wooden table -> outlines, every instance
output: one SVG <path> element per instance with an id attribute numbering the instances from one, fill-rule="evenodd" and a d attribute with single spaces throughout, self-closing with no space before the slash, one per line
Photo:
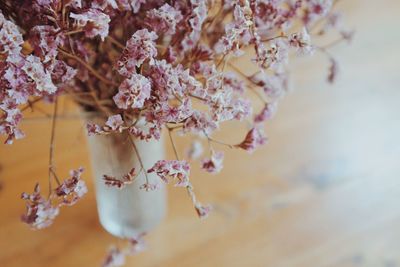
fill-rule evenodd
<path id="1" fill-rule="evenodd" d="M 147 236 L 149 251 L 129 259 L 129 266 L 156 267 L 236 266 L 295 267 L 400 266 L 400 62 L 400 21 L 398 13 L 400 6 L 399 0 L 373 1 L 352 0 L 343 2 L 341 6 L 345 9 L 347 23 L 358 30 L 352 46 L 340 46 L 334 51 L 341 63 L 341 74 L 335 86 L 329 86 L 323 82 L 326 61 L 323 57 L 312 60 L 301 60 L 295 65 L 301 70 L 293 73 L 293 83 L 298 87 L 285 98 L 276 117 L 267 127 L 270 143 L 249 157 L 244 152 L 232 151 L 226 156 L 225 168 L 220 176 L 207 175 L 195 168 L 192 174 L 192 179 L 200 198 L 215 205 L 215 212 L 206 221 L 199 221 L 194 214 L 189 200 L 183 190 L 171 188 L 169 196 L 169 213 L 163 224 Z M 0 203 L 0 266 L 9 267 L 30 266 L 75 267 L 99 266 L 109 244 L 116 241 L 102 229 L 98 222 L 89 167 L 85 175 L 90 187 L 88 196 L 73 208 L 65 208 L 52 227 L 42 231 L 32 231 L 18 221 L 25 204 L 19 198 L 21 191 L 31 191 L 35 181 L 47 182 L 46 168 L 48 159 L 49 121 L 31 119 L 23 124 L 29 137 L 11 146 L 0 146 L 1 180 Z M 89 165 L 81 121 L 72 119 L 60 121 L 57 132 L 56 157 L 58 172 L 66 175 L 69 168 Z M 219 137 L 238 141 L 244 133 L 237 132 L 234 125 L 228 125 Z M 183 149 L 185 141 L 181 141 L 178 146 Z"/>

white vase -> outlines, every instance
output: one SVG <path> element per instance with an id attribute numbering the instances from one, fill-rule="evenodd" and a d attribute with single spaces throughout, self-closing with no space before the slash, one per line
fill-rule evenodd
<path id="1" fill-rule="evenodd" d="M 164 185 L 160 181 L 159 177 L 153 174 L 147 174 L 150 183 L 158 183 L 161 187 L 152 191 L 148 191 L 139 188 L 147 181 L 143 170 L 133 182 L 122 189 L 106 186 L 103 179 L 104 174 L 119 178 L 126 174 L 134 167 L 137 171 L 141 170 L 140 163 L 131 143 L 130 142 L 126 133 L 122 134 L 88 136 L 88 141 L 91 158 L 92 168 L 95 182 L 97 206 L 100 223 L 108 232 L 115 236 L 122 238 L 126 238 L 133 237 L 142 233 L 147 232 L 159 224 L 165 215 L 166 211 L 166 190 Z M 147 169 L 152 167 L 157 160 L 164 158 L 164 143 L 161 139 L 147 142 L 133 139 L 145 167 Z"/>

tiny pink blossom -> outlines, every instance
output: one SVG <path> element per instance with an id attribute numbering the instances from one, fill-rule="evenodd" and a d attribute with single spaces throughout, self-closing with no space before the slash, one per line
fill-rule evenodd
<path id="1" fill-rule="evenodd" d="M 136 169 L 134 168 L 132 168 L 127 174 L 123 175 L 121 179 L 118 179 L 115 177 L 107 175 L 103 175 L 103 178 L 104 182 L 107 186 L 114 187 L 121 189 L 128 185 L 132 183 L 137 175 L 136 173 Z"/>
<path id="2" fill-rule="evenodd" d="M 276 111 L 277 107 L 277 102 L 275 101 L 276 102 L 267 103 L 261 111 L 261 112 L 256 115 L 254 119 L 254 122 L 257 123 L 261 123 L 272 118 Z"/>
<path id="3" fill-rule="evenodd" d="M 124 265 L 126 260 L 125 261 L 126 255 L 123 251 L 118 248 L 114 246 L 112 246 L 109 250 L 105 259 L 102 265 L 102 267 L 119 267 Z"/>
<path id="4" fill-rule="evenodd" d="M 9 20 L 5 19 L 5 18 L 0 10 L 0 28 L 1 26 L 0 35 L 0 50 L 3 50 L 8 53 L 16 53 L 18 54 L 21 50 L 21 46 L 24 42 L 23 37 L 16 24 Z"/>
<path id="5" fill-rule="evenodd" d="M 201 219 L 203 219 L 207 218 L 212 210 L 212 206 L 210 205 L 203 205 L 199 203 L 196 203 L 195 205 L 195 209 L 198 215 Z"/>
<path id="6" fill-rule="evenodd" d="M 109 117 L 108 118 L 105 124 L 106 128 L 104 129 L 108 130 L 120 132 L 122 132 L 123 128 L 124 122 L 120 114 L 116 114 L 118 115 L 113 115 Z"/>
<path id="7" fill-rule="evenodd" d="M 185 161 L 171 160 L 160 160 L 153 164 L 155 165 L 146 172 L 150 173 L 155 172 L 165 183 L 169 183 L 168 177 L 178 180 L 175 186 L 186 187 L 189 183 L 189 178 L 190 168 L 189 164 Z"/>
<path id="8" fill-rule="evenodd" d="M 30 228 L 37 229 L 42 229 L 50 226 L 55 218 L 59 213 L 59 208 L 56 206 L 52 206 L 51 201 L 44 198 L 40 193 L 40 189 L 39 184 L 36 184 L 34 191 L 32 194 L 23 193 L 21 197 L 23 199 L 26 201 L 26 213 L 21 217 L 22 221 L 26 223 L 32 227 Z"/>
<path id="9" fill-rule="evenodd" d="M 104 132 L 99 125 L 98 125 L 94 123 L 87 123 L 86 126 L 87 132 L 89 137 L 90 136 L 91 136 L 103 133 Z"/>
<path id="10" fill-rule="evenodd" d="M 215 152 L 213 149 L 211 152 L 211 157 L 210 159 L 206 159 L 202 161 L 202 169 L 203 169 L 208 172 L 211 173 L 215 174 L 220 172 L 222 170 L 223 166 L 224 153 L 222 152 Z"/>
<path id="11" fill-rule="evenodd" d="M 177 25 L 183 18 L 181 12 L 173 7 L 166 3 L 157 9 L 153 9 L 147 12 L 146 21 L 148 25 L 152 28 L 152 30 L 158 33 L 170 34 L 174 34 L 176 30 Z"/>
<path id="12" fill-rule="evenodd" d="M 293 33 L 293 34 L 289 36 L 289 45 L 292 47 L 296 48 L 298 53 L 302 55 L 308 55 L 313 53 L 314 49 L 314 48 L 311 44 L 311 38 L 309 34 L 308 33 L 306 28 L 303 28 L 301 32 Z"/>
<path id="13" fill-rule="evenodd" d="M 127 42 L 126 46 L 121 55 L 117 63 L 117 68 L 120 74 L 128 77 L 136 72 L 136 68 L 141 66 L 145 60 L 153 59 L 157 55 L 157 51 L 155 41 L 158 37 L 155 32 L 150 32 L 146 29 L 142 29 L 135 32 L 132 36 Z"/>
<path id="14" fill-rule="evenodd" d="M 146 191 L 152 191 L 156 190 L 160 188 L 160 184 L 158 183 L 153 183 L 147 182 L 143 184 L 140 187 L 140 189 L 142 189 Z"/>
<path id="15" fill-rule="evenodd" d="M 128 239 L 129 243 L 129 245 L 127 249 L 127 254 L 131 255 L 135 255 L 142 252 L 146 249 L 146 244 L 144 239 L 145 233 L 143 233 L 132 237 Z"/>
<path id="16" fill-rule="evenodd" d="M 247 134 L 245 138 L 240 144 L 239 144 L 235 146 L 243 149 L 251 153 L 252 152 L 258 147 L 265 144 L 267 140 L 260 128 L 255 127 L 250 130 Z"/>
<path id="17" fill-rule="evenodd" d="M 83 27 L 86 37 L 92 38 L 98 35 L 102 41 L 108 36 L 109 30 L 109 24 L 111 20 L 109 16 L 102 12 L 97 9 L 90 9 L 85 12 L 80 14 L 70 13 L 70 17 L 76 20 L 78 27 Z"/>
<path id="18" fill-rule="evenodd" d="M 83 168 L 80 168 L 76 170 L 72 170 L 70 173 L 70 178 L 63 181 L 55 190 L 55 192 L 57 196 L 62 198 L 62 204 L 68 205 L 69 206 L 73 205 L 84 196 L 87 192 L 88 191 L 85 182 L 81 179 L 81 175 L 83 171 Z"/>
<path id="19" fill-rule="evenodd" d="M 53 82 L 51 78 L 51 73 L 45 70 L 41 61 L 38 57 L 31 55 L 29 55 L 26 59 L 22 68 L 29 77 L 35 82 L 37 90 L 43 92 L 51 93 L 55 93 L 57 89 Z"/>
<path id="20" fill-rule="evenodd" d="M 150 98 L 151 90 L 151 84 L 149 80 L 143 76 L 139 74 L 133 74 L 130 78 L 124 80 L 120 86 L 119 85 L 119 90 L 117 94 L 113 97 L 114 101 L 118 107 L 122 109 L 135 108 L 142 108 L 146 100 Z"/>
<path id="21" fill-rule="evenodd" d="M 184 124 L 183 127 L 183 131 L 186 132 L 190 131 L 196 133 L 202 134 L 206 134 L 208 135 L 218 128 L 218 124 L 208 116 L 208 114 L 199 111 L 195 111 L 190 117 L 186 119 Z"/>

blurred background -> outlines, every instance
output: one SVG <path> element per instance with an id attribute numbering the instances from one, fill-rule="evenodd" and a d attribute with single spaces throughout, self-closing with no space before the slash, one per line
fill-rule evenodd
<path id="1" fill-rule="evenodd" d="M 191 176 L 200 200 L 214 204 L 214 211 L 207 220 L 201 221 L 196 217 L 185 191 L 170 187 L 168 216 L 161 225 L 147 236 L 148 251 L 129 259 L 127 266 L 155 267 L 160 266 L 202 266 L 335 267 L 359 266 L 388 267 L 400 266 L 400 104 L 400 0 L 367 1 L 359 0 L 345 0 L 337 6 L 345 15 L 345 24 L 357 31 L 351 45 L 341 45 L 331 50 L 340 63 L 340 74 L 334 86 L 325 82 L 328 61 L 322 56 L 296 61 L 292 75 L 292 84 L 295 88 L 281 103 L 277 114 L 267 127 L 269 144 L 250 156 L 240 150 L 226 153 L 225 168 L 219 176 L 208 175 L 195 168 Z M 117 241 L 102 229 L 98 221 L 82 121 L 73 118 L 59 121 L 56 138 L 56 162 L 59 173 L 66 174 L 69 169 L 82 165 L 88 167 L 85 176 L 91 190 L 85 199 L 72 208 L 65 208 L 52 227 L 41 231 L 31 231 L 18 220 L 24 209 L 24 203 L 19 198 L 21 191 L 31 191 L 35 181 L 47 181 L 48 147 L 51 126 L 48 120 L 30 119 L 22 125 L 29 138 L 18 141 L 12 146 L 0 146 L 0 266 L 12 267 L 27 266 L 69 267 L 74 266 L 99 266 L 109 245 Z M 240 140 L 244 133 L 236 131 L 235 126 L 227 126 L 217 139 Z M 63 108 L 68 109 L 72 104 L 65 101 Z M 186 144 L 182 140 L 178 145 L 183 150 Z M 168 153 L 172 158 L 172 150 L 168 145 Z M 38 114 L 27 114 L 33 118 Z"/>

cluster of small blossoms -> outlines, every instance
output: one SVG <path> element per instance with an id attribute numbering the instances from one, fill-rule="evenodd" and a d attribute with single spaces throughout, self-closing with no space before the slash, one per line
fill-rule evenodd
<path id="1" fill-rule="evenodd" d="M 122 248 L 114 246 L 111 246 L 103 262 L 102 267 L 117 267 L 122 266 L 124 265 L 126 260 L 126 256 L 130 256 L 135 255 L 141 252 L 145 249 L 146 245 L 144 240 L 143 238 L 144 234 L 141 234 L 134 237 L 127 239 L 127 244 L 123 247 Z"/>
<path id="2" fill-rule="evenodd" d="M 26 201 L 26 213 L 22 217 L 22 221 L 28 224 L 34 229 L 42 229 L 51 225 L 56 217 L 59 213 L 60 207 L 65 206 L 63 205 L 71 206 L 77 203 L 87 192 L 87 188 L 85 182 L 81 179 L 81 175 L 84 169 L 80 168 L 79 169 L 70 171 L 70 178 L 66 179 L 62 182 L 58 182 L 58 186 L 49 192 L 49 197 L 44 197 L 41 193 L 39 185 L 37 183 L 32 194 L 24 193 L 23 192 L 21 198 Z"/>
<path id="3" fill-rule="evenodd" d="M 112 187 L 116 187 L 120 189 L 124 188 L 127 185 L 132 183 L 136 177 L 136 169 L 134 168 L 132 168 L 128 173 L 122 176 L 123 177 L 119 179 L 115 177 L 104 174 L 103 177 L 103 179 L 106 185 Z"/>
<path id="4" fill-rule="evenodd" d="M 215 147 L 221 145 L 252 152 L 267 142 L 262 125 L 269 121 L 276 111 L 278 102 L 287 90 L 288 80 L 287 69 L 291 55 L 312 55 L 320 52 L 331 60 L 327 81 L 333 82 L 337 76 L 338 64 L 327 49 L 342 40 L 350 40 L 353 35 L 342 26 L 340 14 L 333 10 L 334 0 L 173 0 L 169 1 L 151 0 L 23 0 L 15 1 L 0 1 L 0 134 L 5 135 L 7 145 L 24 136 L 18 125 L 23 119 L 22 112 L 28 108 L 35 109 L 35 103 L 41 100 L 57 103 L 57 96 L 68 95 L 85 110 L 96 113 L 104 121 L 99 124 L 88 122 L 88 135 L 110 135 L 127 134 L 134 138 L 148 141 L 160 138 L 163 130 L 169 132 L 173 144 L 173 133 L 197 136 L 196 140 L 188 151 L 187 159 L 180 159 L 177 150 L 173 159 L 161 159 L 152 166 L 141 166 L 140 172 L 157 174 L 162 182 L 176 181 L 176 185 L 186 188 L 200 217 L 206 217 L 211 208 L 197 201 L 189 178 L 191 161 L 198 160 L 201 168 L 210 173 L 219 173 L 223 166 L 224 154 Z M 23 196 L 29 203 L 28 215 L 23 219 L 33 225 L 46 225 L 58 212 L 58 208 L 40 196 L 38 187 L 34 194 Z M 214 139 L 213 134 L 227 121 L 239 121 L 248 127 L 243 139 L 229 145 Z M 72 189 L 79 187 L 75 180 L 70 180 L 55 193 L 66 204 L 74 203 L 81 196 Z M 107 185 L 121 188 L 132 181 L 137 174 L 134 170 L 122 177 L 103 176 Z M 245 57 L 259 70 L 250 74 L 234 64 L 232 58 Z M 313 39 L 321 38 L 330 32 L 337 35 L 337 41 L 323 46 L 319 45 Z M 251 99 L 250 94 L 254 94 L 263 108 L 257 111 Z M 210 156 L 203 158 L 203 140 L 209 144 Z M 142 184 L 143 190 L 156 190 L 157 184 Z M 57 109 L 54 108 L 53 123 L 57 118 Z"/>

